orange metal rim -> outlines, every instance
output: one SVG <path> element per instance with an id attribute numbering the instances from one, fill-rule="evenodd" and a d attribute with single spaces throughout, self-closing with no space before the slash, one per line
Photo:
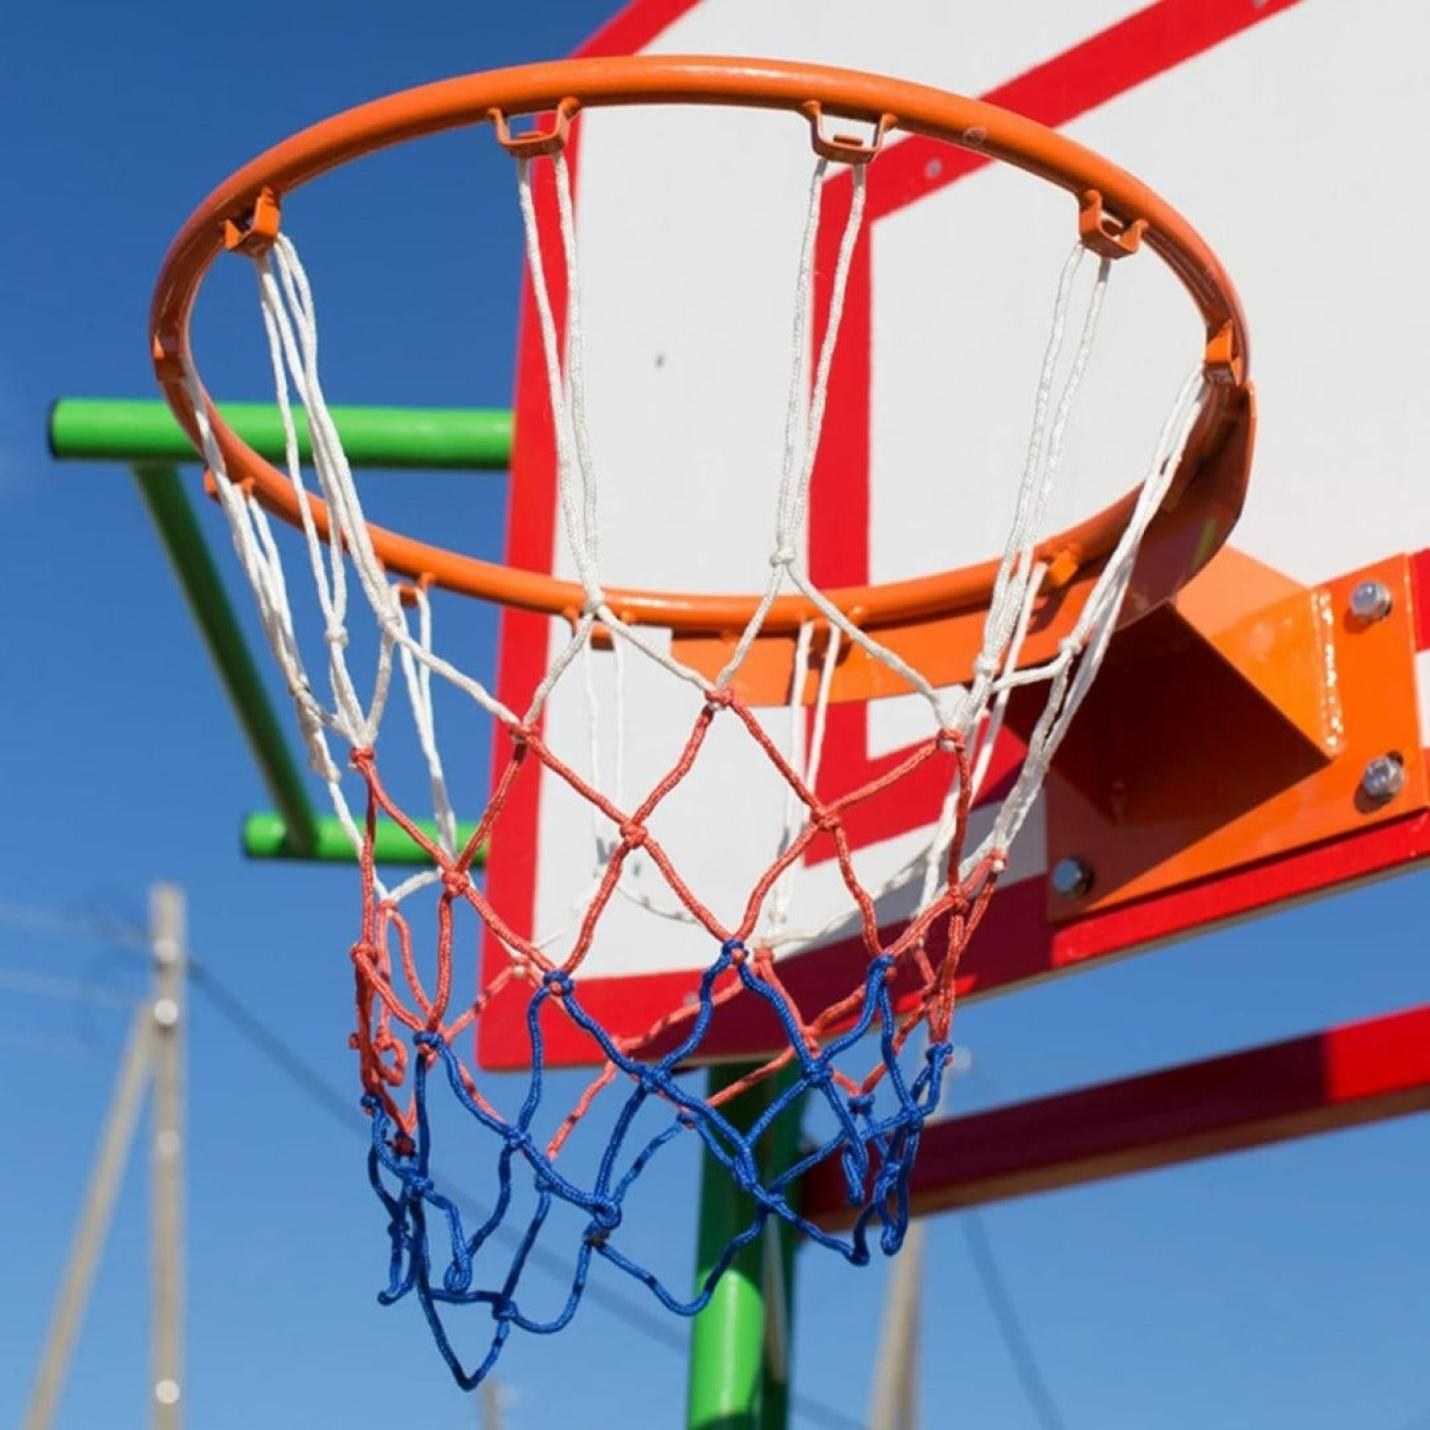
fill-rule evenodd
<path id="1" fill-rule="evenodd" d="M 1136 178 L 1065 136 L 997 106 L 913 83 L 853 71 L 768 60 L 634 56 L 531 65 L 449 79 L 373 101 L 319 123 L 272 148 L 227 179 L 195 211 L 171 245 L 160 273 L 151 312 L 151 347 L 159 382 L 179 421 L 197 445 L 198 423 L 180 363 L 190 352 L 189 321 L 203 277 L 236 235 L 276 221 L 276 205 L 301 185 L 365 153 L 451 128 L 492 122 L 508 145 L 548 153 L 560 136 L 509 137 L 506 118 L 557 110 L 562 126 L 582 108 L 623 105 L 723 105 L 787 110 L 806 118 L 817 150 L 837 162 L 870 162 L 890 129 L 932 137 L 1013 164 L 1069 191 L 1078 201 L 1083 239 L 1095 252 L 1118 256 L 1144 243 L 1174 272 L 1205 322 L 1210 393 L 1166 502 L 1143 542 L 1154 575 L 1129 615 L 1170 596 L 1222 545 L 1239 509 L 1251 442 L 1248 330 L 1234 289 L 1215 254 L 1181 215 Z M 544 573 L 488 562 L 373 525 L 374 549 L 389 571 L 460 593 L 530 610 L 568 616 L 583 605 L 580 587 Z M 895 627 L 987 604 L 997 565 L 993 561 L 897 582 L 832 590 L 826 594 L 851 620 L 868 628 Z M 608 604 L 624 620 L 685 633 L 727 633 L 741 629 L 756 609 L 757 596 L 667 593 L 611 587 Z M 1079 593 L 1127 524 L 1136 492 L 1044 542 L 1039 553 L 1081 579 L 1063 582 Z M 275 515 L 299 524 L 301 496 L 290 480 L 237 438 L 205 395 L 203 400 L 230 479 L 247 485 Z M 818 613 L 803 596 L 777 599 L 762 629 L 773 634 L 792 631 Z M 850 119 L 875 126 L 869 144 L 827 133 L 828 120 Z M 318 529 L 327 533 L 325 504 L 308 495 Z M 1074 617 L 1078 598 L 1058 623 Z"/>

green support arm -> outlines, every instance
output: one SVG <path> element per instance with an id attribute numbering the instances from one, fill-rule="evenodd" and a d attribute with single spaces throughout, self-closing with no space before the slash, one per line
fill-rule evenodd
<path id="1" fill-rule="evenodd" d="M 428 469 L 504 470 L 509 464 L 513 428 L 511 411 L 494 409 L 416 408 L 335 406 L 330 409 L 350 462 L 356 467 Z M 184 462 L 196 457 L 189 440 L 163 401 L 68 398 L 57 401 L 50 411 L 49 437 L 52 454 L 63 459 Z M 282 462 L 285 454 L 284 430 L 276 404 L 224 403 L 221 413 L 240 438 L 267 460 Z M 294 411 L 303 461 L 311 457 L 306 414 L 299 408 Z"/>
<path id="2" fill-rule="evenodd" d="M 312 844 L 306 850 L 290 837 L 289 826 L 281 814 L 274 812 L 254 812 L 245 817 L 242 832 L 243 851 L 248 857 L 262 859 L 302 859 L 315 861 L 353 863 L 354 855 L 352 844 L 340 820 L 335 815 L 317 815 L 311 824 Z M 377 821 L 374 842 L 375 860 L 380 864 L 424 865 L 430 862 L 424 849 L 410 838 L 401 825 L 387 819 Z M 470 840 L 476 824 L 460 821 L 456 829 L 459 850 Z M 433 820 L 417 820 L 416 824 L 425 837 L 437 843 L 437 829 Z M 485 849 L 480 849 L 474 862 L 480 868 L 484 862 Z"/>
<path id="3" fill-rule="evenodd" d="M 162 401 L 67 398 L 53 404 L 48 437 L 55 457 L 78 460 L 119 460 L 132 464 L 135 480 L 274 803 L 274 811 L 250 815 L 243 826 L 243 849 L 250 857 L 352 862 L 352 847 L 336 817 L 315 813 L 302 774 L 292 755 L 175 465 L 195 457 L 187 438 Z M 496 409 L 338 407 L 331 410 L 353 465 L 421 469 L 503 470 L 510 462 L 512 414 Z M 224 416 L 245 441 L 268 460 L 283 460 L 285 435 L 276 405 L 234 402 L 223 406 Z M 376 856 L 381 863 L 422 865 L 427 854 L 396 824 L 383 819 L 377 827 Z M 296 412 L 303 458 L 310 456 L 305 414 Z M 470 838 L 472 825 L 460 825 L 459 840 Z M 436 835 L 430 822 L 422 825 L 425 834 Z"/>
<path id="4" fill-rule="evenodd" d="M 135 464 L 133 474 L 153 523 L 267 786 L 291 840 L 295 858 L 313 857 L 316 849 L 315 817 L 302 776 L 288 749 L 284 736 L 175 466 L 164 464 Z"/>

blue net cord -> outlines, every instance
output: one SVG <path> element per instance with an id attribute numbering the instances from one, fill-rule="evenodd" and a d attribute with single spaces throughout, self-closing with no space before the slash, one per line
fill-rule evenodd
<path id="1" fill-rule="evenodd" d="M 909 1216 L 908 1183 L 924 1122 L 938 1106 L 953 1043 L 934 1032 L 915 1076 L 907 1078 L 900 1057 L 901 1042 L 889 986 L 896 959 L 886 955 L 870 961 L 854 1023 L 813 1053 L 786 998 L 753 968 L 743 943 L 731 939 L 701 977 L 697 1011 L 684 1038 L 661 1057 L 647 1062 L 630 1057 L 582 1007 L 575 978 L 561 971 L 548 972 L 528 1003 L 531 1075 L 521 1107 L 510 1121 L 471 1095 L 459 1058 L 440 1033 L 414 1033 L 413 1082 L 415 1121 L 411 1134 L 397 1124 L 383 1098 L 370 1092 L 362 1101 L 372 1120 L 369 1180 L 386 1213 L 390 1248 L 388 1283 L 378 1300 L 387 1305 L 415 1295 L 443 1357 L 460 1387 L 471 1390 L 492 1370 L 514 1326 L 532 1334 L 553 1334 L 569 1324 L 581 1302 L 595 1256 L 643 1285 L 672 1313 L 692 1317 L 704 1307 L 737 1253 L 761 1235 L 772 1217 L 855 1265 L 867 1265 L 874 1228 L 881 1251 L 892 1255 L 903 1243 Z M 626 1197 L 657 1156 L 677 1138 L 693 1134 L 751 1203 L 751 1218 L 726 1244 L 693 1297 L 679 1295 L 619 1245 Z M 543 1100 L 542 1012 L 555 999 L 631 1085 L 589 1186 L 567 1178 L 533 1137 L 532 1126 Z M 714 1015 L 716 984 L 732 967 L 746 990 L 773 1010 L 796 1057 L 791 1077 L 760 1116 L 745 1131 L 678 1079 L 677 1070 L 697 1057 Z M 445 1090 L 495 1146 L 498 1195 L 491 1211 L 473 1228 L 431 1174 L 433 1088 Z M 534 1315 L 518 1297 L 523 1274 L 558 1202 L 584 1214 L 570 1288 L 555 1315 Z M 807 1099 L 821 1099 L 832 1115 L 835 1131 L 788 1166 L 762 1174 L 756 1146 L 778 1118 L 801 1118 Z M 794 1202 L 800 1177 L 829 1158 L 837 1160 L 856 1219 L 847 1234 L 830 1233 L 799 1214 Z M 883 1093 L 845 1091 L 835 1077 L 839 1058 L 873 1030 L 879 1035 Z M 485 1305 L 494 1324 L 485 1354 L 469 1370 L 457 1353 L 447 1324 L 454 1307 Z M 630 1130 L 643 1107 L 669 1108 L 669 1121 L 656 1135 L 632 1140 Z M 513 1212 L 519 1178 L 534 1191 L 534 1211 Z"/>

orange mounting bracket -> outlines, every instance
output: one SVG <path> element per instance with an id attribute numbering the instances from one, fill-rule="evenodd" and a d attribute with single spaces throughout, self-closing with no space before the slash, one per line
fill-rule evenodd
<path id="1" fill-rule="evenodd" d="M 1118 634 L 1046 782 L 1047 868 L 1076 867 L 1085 875 L 1064 892 L 1050 886 L 1048 910 L 1054 920 L 1072 919 L 1181 887 L 1430 807 L 1430 790 L 1417 720 L 1413 591 L 1409 558 L 1400 555 L 1312 588 L 1303 588 L 1231 548 L 1225 549 L 1175 599 Z M 1351 594 L 1364 582 L 1380 582 L 1389 594 L 1389 609 L 1370 620 L 1354 615 Z M 1367 768 L 1387 756 L 1398 760 L 1403 776 L 1394 793 L 1376 792 Z M 1022 734 L 1033 714 L 1014 699 L 1008 722 Z"/>

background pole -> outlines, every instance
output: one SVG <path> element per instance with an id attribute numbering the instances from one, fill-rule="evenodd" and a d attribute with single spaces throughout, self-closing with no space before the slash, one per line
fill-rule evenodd
<path id="1" fill-rule="evenodd" d="M 919 1325 L 927 1227 L 923 1221 L 912 1219 L 907 1228 L 903 1246 L 892 1260 L 874 1372 L 875 1378 L 868 1413 L 868 1430 L 917 1430 L 918 1420 L 917 1406 Z"/>
<path id="2" fill-rule="evenodd" d="M 53 1420 L 109 1224 L 151 1065 L 153 1034 L 153 1011 L 147 1001 L 135 1009 L 82 1210 L 50 1325 L 39 1370 L 24 1421 L 25 1430 L 47 1430 Z"/>
<path id="3" fill-rule="evenodd" d="M 151 940 L 154 965 L 153 1030 L 154 1085 L 152 1167 L 152 1385 L 154 1430 L 179 1430 L 181 1421 L 183 1285 L 183 1081 L 185 1030 L 185 903 L 182 891 L 174 885 L 158 884 L 151 892 Z"/>

